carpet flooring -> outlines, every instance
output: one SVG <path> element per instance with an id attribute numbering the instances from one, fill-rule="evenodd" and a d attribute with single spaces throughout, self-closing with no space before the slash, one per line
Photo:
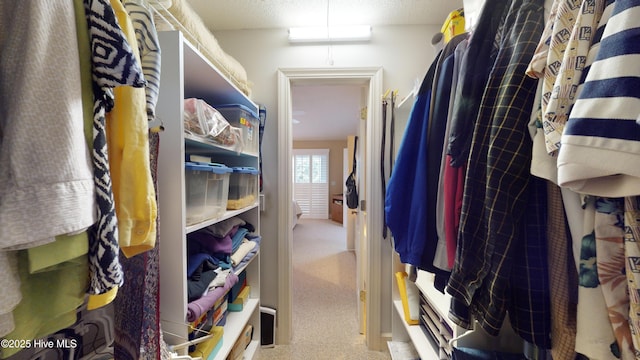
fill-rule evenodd
<path id="1" fill-rule="evenodd" d="M 346 250 L 346 229 L 340 224 L 327 220 L 317 220 L 301 219 L 293 230 L 293 307 L 292 311 L 293 333 L 291 344 L 259 349 L 256 356 L 257 360 L 298 360 L 386 360 L 391 358 L 388 352 L 369 351 L 365 344 L 365 336 L 359 333 L 357 314 L 356 273 L 356 263 L 355 252 Z"/>

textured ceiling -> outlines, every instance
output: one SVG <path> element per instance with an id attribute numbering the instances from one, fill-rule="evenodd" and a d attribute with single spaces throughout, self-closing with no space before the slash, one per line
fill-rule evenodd
<path id="1" fill-rule="evenodd" d="M 346 140 L 346 135 L 355 135 L 358 131 L 361 103 L 364 103 L 365 91 L 369 89 L 365 85 L 343 84 L 308 84 L 304 85 L 292 85 L 292 112 L 294 121 L 292 128 L 293 139 L 302 141 L 323 140 Z"/>
<path id="2" fill-rule="evenodd" d="M 360 25 L 364 24 L 373 25 L 402 25 L 419 24 L 440 25 L 451 11 L 462 6 L 462 0 L 298 0 L 187 0 L 212 30 L 264 29 L 271 28 L 285 28 L 293 26 L 315 26 L 326 25 L 328 20 L 330 25 Z"/>

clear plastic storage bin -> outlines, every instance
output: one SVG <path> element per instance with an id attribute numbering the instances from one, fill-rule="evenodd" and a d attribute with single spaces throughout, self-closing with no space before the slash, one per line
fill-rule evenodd
<path id="1" fill-rule="evenodd" d="M 226 210 L 226 205 L 228 197 L 229 184 L 229 180 L 232 169 L 221 164 L 186 162 L 185 167 L 186 195 L 186 222 L 188 226 L 205 220 L 219 217 L 223 215 Z"/>
<path id="2" fill-rule="evenodd" d="M 227 205 L 227 209 L 232 210 L 240 209 L 254 204 L 257 199 L 258 193 L 257 194 L 258 176 L 259 172 L 257 169 L 250 167 L 233 167 L 233 171 L 230 175 L 229 186 L 229 191 Z"/>
<path id="3" fill-rule="evenodd" d="M 237 104 L 233 104 L 229 105 L 221 105 L 215 106 L 215 109 L 233 126 L 241 129 L 243 142 L 243 148 L 242 152 L 253 155 L 258 155 L 259 151 L 259 121 L 258 114 L 243 105 Z"/>

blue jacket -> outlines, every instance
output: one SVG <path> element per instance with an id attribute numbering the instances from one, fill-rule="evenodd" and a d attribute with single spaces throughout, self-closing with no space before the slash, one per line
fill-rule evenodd
<path id="1" fill-rule="evenodd" d="M 402 142 L 399 149 L 396 162 L 386 190 L 385 201 L 385 217 L 394 239 L 394 247 L 399 256 L 402 263 L 413 265 L 422 270 L 437 273 L 447 273 L 433 266 L 433 261 L 437 240 L 435 233 L 435 228 L 430 229 L 427 221 L 430 215 L 427 199 L 429 170 L 427 166 L 428 160 L 427 145 L 428 141 L 430 104 L 432 96 L 432 86 L 439 54 L 428 70 L 413 105 Z"/>

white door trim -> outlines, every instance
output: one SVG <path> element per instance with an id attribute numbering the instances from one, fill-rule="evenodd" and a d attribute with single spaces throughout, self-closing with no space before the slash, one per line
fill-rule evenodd
<path id="1" fill-rule="evenodd" d="M 367 102 L 368 111 L 366 158 L 369 165 L 366 168 L 366 193 L 365 198 L 367 214 L 366 227 L 368 245 L 367 256 L 369 267 L 366 276 L 366 282 L 368 286 L 367 303 L 366 341 L 369 349 L 380 351 L 385 347 L 381 330 L 382 298 L 382 279 L 386 279 L 381 272 L 381 267 L 384 244 L 379 224 L 383 223 L 384 209 L 384 200 L 380 194 L 382 184 L 379 172 L 380 154 L 378 146 L 382 135 L 381 106 L 383 79 L 381 67 L 373 68 L 316 68 L 278 69 L 278 171 L 282 180 L 278 185 L 278 209 L 287 209 L 285 214 L 279 215 L 278 232 L 279 236 L 278 245 L 278 317 L 277 342 L 283 344 L 289 344 L 292 337 L 292 198 L 291 186 L 292 172 L 291 166 L 292 144 L 292 115 L 291 82 L 305 80 L 361 79 L 369 82 L 369 98 Z"/>

